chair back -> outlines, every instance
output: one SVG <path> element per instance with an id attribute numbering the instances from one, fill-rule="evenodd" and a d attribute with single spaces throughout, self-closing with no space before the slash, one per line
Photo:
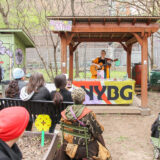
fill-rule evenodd
<path id="1" fill-rule="evenodd" d="M 91 138 L 91 134 L 90 136 L 89 129 L 86 127 L 78 125 L 80 126 L 76 126 L 72 124 L 67 124 L 63 122 L 61 122 L 61 128 L 63 140 L 64 143 L 64 133 L 66 133 L 75 137 L 81 138 L 85 140 L 86 149 L 86 153 L 87 157 L 85 158 L 88 158 L 88 140 L 92 139 Z"/>

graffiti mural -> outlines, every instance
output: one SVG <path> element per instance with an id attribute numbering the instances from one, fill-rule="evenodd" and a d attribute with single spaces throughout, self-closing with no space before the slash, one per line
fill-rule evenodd
<path id="1" fill-rule="evenodd" d="M 13 68 L 14 64 L 14 56 L 13 51 L 9 48 L 5 47 L 5 46 L 1 40 L 0 43 L 0 55 L 4 56 L 5 55 L 9 56 L 10 58 L 10 63 L 11 63 L 6 69 L 8 70 L 12 68 Z M 4 62 L 3 61 L 3 63 L 4 63 Z"/>
<path id="2" fill-rule="evenodd" d="M 18 65 L 22 64 L 23 60 L 23 53 L 21 49 L 16 49 L 15 54 L 15 58 L 17 66 Z"/>

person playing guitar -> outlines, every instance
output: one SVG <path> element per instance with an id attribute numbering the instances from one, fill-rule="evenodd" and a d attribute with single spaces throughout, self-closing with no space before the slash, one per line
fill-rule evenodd
<path id="1" fill-rule="evenodd" d="M 113 60 L 109 58 L 104 57 L 106 56 L 106 52 L 107 51 L 103 50 L 101 52 L 101 57 L 98 57 L 92 61 L 92 65 L 91 65 L 90 69 L 92 76 L 93 79 L 96 79 L 97 77 L 97 70 L 104 70 L 104 78 L 110 78 L 110 71 L 111 63 L 118 60 L 118 59 Z"/>

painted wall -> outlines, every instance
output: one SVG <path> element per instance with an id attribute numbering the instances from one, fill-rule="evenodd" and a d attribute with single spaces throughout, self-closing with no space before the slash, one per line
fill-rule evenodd
<path id="1" fill-rule="evenodd" d="M 4 71 L 4 80 L 10 79 L 11 77 L 11 68 L 13 68 L 14 64 L 14 56 L 13 52 L 14 48 L 14 35 L 12 34 L 0 34 L 0 59 L 1 65 Z"/>
<path id="2" fill-rule="evenodd" d="M 2 80 L 7 80 L 12 79 L 12 72 L 13 68 L 19 67 L 21 68 L 25 68 L 25 60 L 26 58 L 25 47 L 21 40 L 14 34 L 0 34 L 0 64 L 2 67 L 4 71 L 4 79 Z M 18 56 L 21 55 L 23 56 Z"/>
<path id="3" fill-rule="evenodd" d="M 15 67 L 22 68 L 25 70 L 26 64 L 26 49 L 24 44 L 23 44 L 21 39 L 19 39 L 15 34 L 14 39 L 14 45 L 15 43 L 14 48 L 14 54 L 15 60 L 14 58 L 15 63 L 14 67 L 17 68 Z M 22 59 L 21 63 L 17 63 L 16 60 L 16 54 L 19 49 L 22 51 Z"/>

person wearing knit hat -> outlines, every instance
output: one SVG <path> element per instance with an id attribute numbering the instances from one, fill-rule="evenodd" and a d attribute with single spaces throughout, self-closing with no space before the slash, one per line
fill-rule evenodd
<path id="1" fill-rule="evenodd" d="M 24 81 L 25 74 L 23 70 L 24 69 L 18 68 L 14 68 L 12 73 L 13 77 L 14 80 L 18 81 L 19 91 L 21 91 L 21 89 L 25 86 L 26 86 L 27 83 Z"/>
<path id="2" fill-rule="evenodd" d="M 29 114 L 27 110 L 23 107 L 17 106 L 13 107 L 9 107 L 1 110 L 0 113 L 0 160 L 20 160 L 22 159 L 22 155 L 21 152 L 16 144 L 16 143 L 18 140 L 23 134 L 28 124 L 29 120 Z"/>
<path id="3" fill-rule="evenodd" d="M 61 122 L 68 124 L 71 124 L 77 126 L 81 125 L 79 126 L 87 127 L 91 136 L 89 140 L 88 141 L 88 153 L 89 159 L 112 160 L 111 159 L 111 155 L 107 148 L 105 146 L 104 140 L 102 136 L 102 134 L 104 130 L 103 126 L 97 121 L 95 113 L 82 104 L 85 100 L 85 96 L 86 94 L 83 88 L 77 88 L 72 91 L 72 98 L 74 102 L 74 104 L 69 106 L 63 111 L 61 113 Z M 87 158 L 85 142 L 85 139 L 73 136 L 74 135 L 66 134 L 64 132 L 64 142 L 59 150 L 56 155 L 54 160 L 58 160 L 83 159 Z"/>

